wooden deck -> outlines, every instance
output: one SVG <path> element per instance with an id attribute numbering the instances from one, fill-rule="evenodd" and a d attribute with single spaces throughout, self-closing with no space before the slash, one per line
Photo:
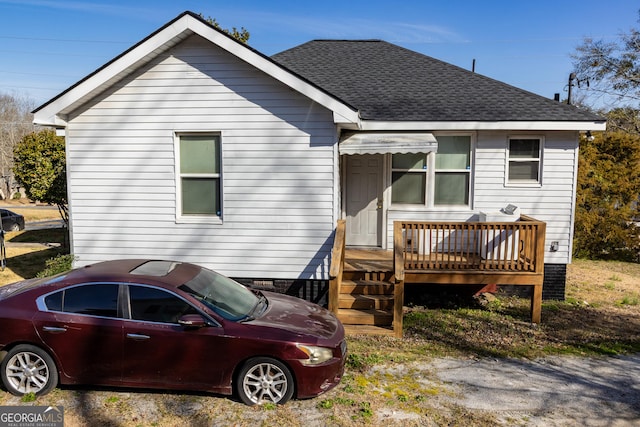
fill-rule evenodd
<path id="1" fill-rule="evenodd" d="M 329 307 L 343 323 L 348 333 L 376 334 L 402 336 L 402 325 L 404 294 L 404 284 L 502 284 L 531 286 L 533 290 L 531 298 L 531 321 L 538 324 L 541 319 L 541 301 L 544 272 L 544 256 L 545 224 L 530 217 L 521 216 L 520 221 L 513 223 L 485 223 L 469 222 L 461 223 L 395 222 L 394 227 L 394 251 L 371 248 L 346 248 L 344 240 L 345 226 L 344 220 L 338 222 L 330 272 Z"/>

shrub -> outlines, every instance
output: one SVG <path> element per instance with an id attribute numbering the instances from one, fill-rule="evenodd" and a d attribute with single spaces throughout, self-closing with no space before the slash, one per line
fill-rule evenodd
<path id="1" fill-rule="evenodd" d="M 65 255 L 59 255 L 46 261 L 44 270 L 37 274 L 37 277 L 47 277 L 62 273 L 71 269 L 74 258 L 73 254 L 67 254 Z"/>

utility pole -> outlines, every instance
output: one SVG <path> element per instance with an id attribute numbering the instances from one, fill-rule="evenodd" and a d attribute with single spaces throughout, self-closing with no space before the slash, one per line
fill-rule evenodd
<path id="1" fill-rule="evenodd" d="M 571 105 L 572 92 L 573 82 L 576 78 L 576 74 L 574 73 L 570 73 L 568 81 L 568 93 L 567 104 L 570 105 Z"/>

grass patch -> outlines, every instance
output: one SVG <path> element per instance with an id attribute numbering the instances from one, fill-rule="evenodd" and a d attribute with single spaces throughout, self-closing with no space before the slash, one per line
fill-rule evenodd
<path id="1" fill-rule="evenodd" d="M 56 229 L 25 231 L 14 233 L 8 233 L 6 241 L 6 252 L 7 258 L 5 271 L 0 271 L 0 285 L 6 284 L 25 279 L 33 278 L 47 268 L 47 263 L 50 260 L 67 253 L 66 247 L 68 240 L 66 227 Z"/>
<path id="2" fill-rule="evenodd" d="M 403 339 L 388 338 L 352 337 L 349 342 L 351 368 L 362 372 L 379 363 L 420 361 L 428 357 L 497 357 L 534 358 L 552 355 L 604 356 L 640 352 L 640 297 L 637 292 L 640 287 L 640 264 L 579 260 L 568 267 L 566 301 L 543 301 L 542 323 L 538 325 L 530 323 L 530 299 L 499 295 L 495 301 L 483 308 L 465 306 L 441 308 L 411 307 L 405 310 Z"/>
<path id="3" fill-rule="evenodd" d="M 6 238 L 6 242 L 15 243 L 58 243 L 62 245 L 66 244 L 68 241 L 68 229 L 64 228 L 51 228 L 47 229 L 34 230 L 26 231 L 22 231 L 8 234 Z"/>

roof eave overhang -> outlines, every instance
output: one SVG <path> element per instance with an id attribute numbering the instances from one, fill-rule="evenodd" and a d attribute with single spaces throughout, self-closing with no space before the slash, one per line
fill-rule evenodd
<path id="1" fill-rule="evenodd" d="M 455 131 L 488 130 L 531 131 L 602 131 L 606 130 L 606 121 L 372 121 L 362 120 L 360 129 L 364 131 L 398 131 L 415 130 L 438 131 Z"/>
<path id="2" fill-rule="evenodd" d="M 185 13 L 121 55 L 34 111 L 34 124 L 65 128 L 67 115 L 104 90 L 112 83 L 119 80 L 192 34 L 197 34 L 223 49 L 264 72 L 275 79 L 333 112 L 335 124 L 360 127 L 360 120 L 358 111 L 292 73 L 256 51 L 215 29 L 200 19 L 189 13 Z"/>

